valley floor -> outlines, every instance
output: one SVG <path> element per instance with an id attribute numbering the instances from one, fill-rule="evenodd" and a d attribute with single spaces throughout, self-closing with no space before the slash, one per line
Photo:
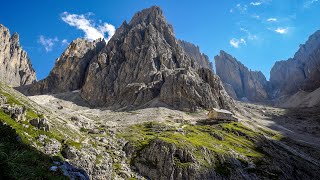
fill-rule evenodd
<path id="1" fill-rule="evenodd" d="M 71 92 L 54 95 L 49 95 L 29 96 L 29 98 L 50 111 L 57 117 L 68 119 L 74 116 L 77 116 L 83 124 L 81 125 L 88 129 L 93 127 L 97 124 L 103 124 L 107 127 L 112 128 L 121 128 L 136 124 L 153 121 L 161 122 L 170 121 L 178 121 L 182 119 L 194 124 L 202 120 L 207 119 L 207 111 L 202 111 L 194 113 L 182 112 L 182 111 L 159 107 L 155 108 L 148 108 L 131 111 L 114 111 L 106 109 L 90 109 L 87 105 L 81 98 L 77 92 Z M 235 114 L 241 121 L 251 126 L 256 127 L 269 128 L 302 143 L 307 144 L 319 150 L 320 152 L 320 107 L 306 108 L 296 108 L 286 109 L 273 107 L 265 105 L 237 102 L 239 111 Z"/>
<path id="2" fill-rule="evenodd" d="M 73 164 L 86 170 L 88 174 L 96 179 L 126 179 L 130 178 L 143 179 L 147 177 L 151 179 L 182 179 L 186 178 L 203 179 L 218 179 L 233 178 L 247 179 L 280 178 L 289 179 L 294 176 L 302 177 L 306 175 L 311 179 L 319 176 L 320 164 L 320 113 L 319 108 L 295 109 L 284 109 L 260 105 L 237 102 L 237 110 L 235 114 L 241 123 L 214 123 L 210 126 L 203 126 L 207 119 L 207 110 L 191 113 L 160 107 L 148 108 L 130 111 L 115 111 L 107 109 L 90 109 L 76 91 L 53 95 L 28 96 L 32 101 L 26 103 L 37 112 L 46 115 L 52 126 L 50 133 L 56 135 L 46 137 L 45 141 L 53 142 L 54 138 L 60 142 L 61 151 L 57 152 L 60 156 Z M 2 89 L 22 102 L 29 101 L 23 95 L 9 88 Z M 33 142 L 33 146 L 45 153 L 49 151 L 52 144 L 44 142 L 43 146 Z M 34 141 L 28 134 L 27 138 L 29 142 Z M 25 123 L 21 128 L 29 124 Z M 26 133 L 20 132 L 20 136 Z M 39 141 L 39 137 L 34 138 Z"/>

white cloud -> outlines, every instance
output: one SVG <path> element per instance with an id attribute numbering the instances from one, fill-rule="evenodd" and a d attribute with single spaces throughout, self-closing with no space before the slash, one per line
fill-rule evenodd
<path id="1" fill-rule="evenodd" d="M 53 38 L 46 38 L 45 36 L 41 35 L 40 36 L 38 42 L 39 43 L 45 48 L 46 52 L 52 51 L 53 47 L 56 43 L 57 42 L 59 41 L 57 37 Z"/>
<path id="2" fill-rule="evenodd" d="M 267 21 L 270 22 L 277 22 L 277 18 L 268 18 Z"/>
<path id="3" fill-rule="evenodd" d="M 232 38 L 229 43 L 230 43 L 231 46 L 235 48 L 239 48 L 241 44 L 242 44 L 246 45 L 246 41 L 242 38 L 240 39 Z"/>
<path id="4" fill-rule="evenodd" d="M 246 39 L 249 40 L 257 40 L 258 39 L 257 35 L 252 34 L 250 31 L 244 28 L 240 28 L 240 31 L 245 32 L 247 35 Z"/>
<path id="5" fill-rule="evenodd" d="M 251 2 L 250 5 L 254 6 L 258 6 L 262 4 L 262 2 L 258 2 L 260 1 L 256 2 Z"/>
<path id="6" fill-rule="evenodd" d="M 255 14 L 254 14 L 251 16 L 255 19 L 259 20 L 260 18 L 260 16 Z"/>
<path id="7" fill-rule="evenodd" d="M 289 32 L 289 28 L 283 28 L 279 27 L 273 31 L 277 32 L 275 33 L 283 34 L 287 34 Z"/>
<path id="8" fill-rule="evenodd" d="M 232 10 L 231 8 L 229 12 L 232 13 L 236 11 L 240 12 L 241 14 L 245 14 L 247 12 L 248 8 L 248 6 L 247 5 L 237 4 Z"/>
<path id="9" fill-rule="evenodd" d="M 307 0 L 304 4 L 304 8 L 310 8 L 313 4 L 318 2 L 320 0 Z"/>
<path id="10" fill-rule="evenodd" d="M 114 26 L 108 23 L 104 23 L 99 25 L 96 25 L 93 21 L 89 19 L 89 16 L 93 13 L 85 15 L 81 14 L 80 15 L 74 14 L 69 14 L 68 12 L 64 12 L 61 16 L 62 20 L 71 26 L 75 27 L 78 29 L 82 30 L 85 34 L 85 38 L 89 40 L 95 40 L 100 38 L 104 38 L 107 41 L 109 41 L 116 31 Z M 104 36 L 107 32 L 108 36 Z"/>
<path id="11" fill-rule="evenodd" d="M 63 45 L 68 45 L 69 43 L 67 39 L 63 39 L 61 42 L 61 45 L 65 46 Z"/>

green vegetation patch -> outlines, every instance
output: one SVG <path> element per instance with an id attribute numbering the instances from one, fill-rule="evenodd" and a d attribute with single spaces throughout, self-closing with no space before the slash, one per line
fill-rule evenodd
<path id="1" fill-rule="evenodd" d="M 117 135 L 120 138 L 124 138 L 129 141 L 135 150 L 134 158 L 153 140 L 160 139 L 170 144 L 174 144 L 178 148 L 188 150 L 203 167 L 214 167 L 218 173 L 225 174 L 229 173 L 228 165 L 223 163 L 221 164 L 218 157 L 227 157 L 232 154 L 235 155 L 240 162 L 246 165 L 248 160 L 256 162 L 262 159 L 265 155 L 257 145 L 260 140 L 261 142 L 262 135 L 274 137 L 279 135 L 275 134 L 271 134 L 263 131 L 257 131 L 252 130 L 240 123 L 225 123 L 211 126 L 207 125 L 177 124 L 173 124 L 154 122 L 149 122 L 141 124 L 134 125 L 126 129 L 121 133 Z M 178 158 L 174 158 L 175 165 L 182 168 L 186 168 L 193 164 L 193 162 L 181 162 Z M 210 164 L 207 158 L 213 158 L 216 164 Z M 210 157 L 206 157 L 203 153 L 205 148 Z"/>
<path id="2" fill-rule="evenodd" d="M 38 151 L 34 148 L 30 146 L 25 144 L 17 139 L 18 135 L 15 130 L 8 126 L 0 122 L 0 179 L 58 179 L 67 179 L 60 171 L 54 172 L 49 171 L 49 167 L 54 166 L 50 157 Z"/>
<path id="3" fill-rule="evenodd" d="M 255 146 L 254 139 L 259 138 L 260 134 L 259 132 L 255 132 L 246 127 L 239 123 L 231 123 L 218 125 L 214 126 L 194 125 L 185 125 L 181 127 L 170 126 L 163 123 L 152 122 L 148 122 L 143 124 L 133 125 L 123 133 L 119 134 L 118 137 L 122 137 L 126 139 L 131 142 L 136 149 L 143 149 L 147 145 L 153 140 L 158 138 L 163 140 L 166 142 L 174 144 L 178 147 L 183 148 L 193 148 L 197 149 L 202 147 L 206 147 L 208 149 L 217 153 L 224 153 L 233 150 L 243 155 L 251 157 L 260 157 L 263 155 L 258 151 L 257 151 Z M 177 128 L 181 128 L 182 132 L 178 131 L 177 132 Z"/>

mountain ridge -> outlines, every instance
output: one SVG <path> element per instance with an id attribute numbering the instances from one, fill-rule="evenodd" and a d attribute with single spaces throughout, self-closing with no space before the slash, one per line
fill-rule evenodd
<path id="1" fill-rule="evenodd" d="M 154 5 L 153 7 L 143 10 L 135 14 L 129 24 L 125 21 L 118 29 L 107 45 L 103 45 L 90 56 L 84 60 L 86 67 L 82 74 L 76 73 L 75 79 L 82 79 L 81 86 L 79 82 L 73 87 L 74 81 L 63 81 L 62 79 L 75 73 L 73 71 L 69 73 L 68 68 L 72 67 L 72 58 L 67 59 L 73 51 L 67 49 L 63 56 L 67 57 L 65 61 L 61 64 L 57 61 L 55 66 L 47 79 L 35 84 L 19 89 L 26 94 L 37 94 L 50 93 L 47 89 L 54 89 L 50 92 L 63 92 L 81 89 L 80 95 L 93 106 L 102 106 L 114 109 L 129 108 L 136 108 L 148 106 L 166 106 L 174 108 L 193 111 L 199 108 L 204 108 L 206 109 L 215 107 L 219 108 L 232 109 L 233 100 L 226 93 L 218 77 L 214 74 L 207 56 L 201 53 L 199 49 L 192 45 L 191 46 L 198 56 L 191 56 L 189 52 L 180 45 L 174 34 L 173 27 L 166 20 L 161 9 Z M 57 70 L 61 73 L 54 74 Z M 60 90 L 54 90 L 62 86 Z M 63 64 L 67 64 L 64 69 Z"/>
<path id="2" fill-rule="evenodd" d="M 1 62 L 0 71 L 0 81 L 16 87 L 17 86 L 27 85 L 36 82 L 36 74 L 32 66 L 30 59 L 27 54 L 22 48 L 19 41 L 19 33 L 14 33 L 10 37 L 10 30 L 0 23 L 0 54 L 4 55 L 0 57 L 0 64 Z"/>

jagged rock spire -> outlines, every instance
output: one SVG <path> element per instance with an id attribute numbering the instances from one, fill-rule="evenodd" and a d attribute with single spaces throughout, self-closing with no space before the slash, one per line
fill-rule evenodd
<path id="1" fill-rule="evenodd" d="M 14 33 L 10 38 L 10 33 L 8 29 L 4 26 L 0 24 L 0 62 L 1 66 L 0 67 L 0 82 L 5 83 L 12 86 L 20 86 L 30 84 L 36 81 L 36 74 L 32 66 L 29 58 L 27 54 L 20 45 L 19 41 L 19 37 L 18 33 Z"/>

